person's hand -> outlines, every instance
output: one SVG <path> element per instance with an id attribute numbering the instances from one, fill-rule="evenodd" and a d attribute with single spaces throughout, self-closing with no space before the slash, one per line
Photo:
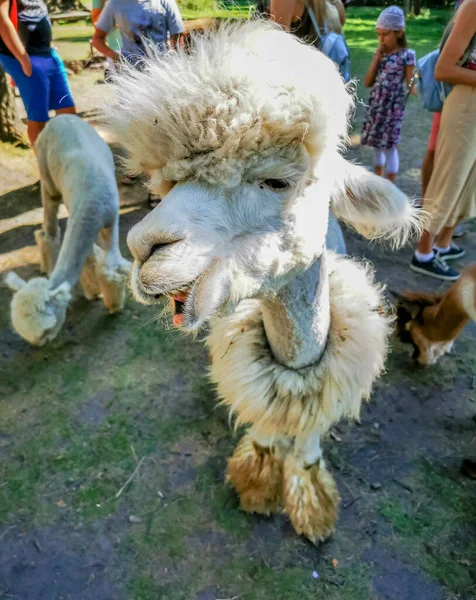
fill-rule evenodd
<path id="1" fill-rule="evenodd" d="M 31 77 L 32 73 L 32 66 L 30 58 L 28 54 L 24 54 L 20 60 L 20 64 L 24 73 L 26 77 Z"/>
<path id="2" fill-rule="evenodd" d="M 375 57 L 380 60 L 385 53 L 385 50 L 383 46 L 379 45 L 375 53 Z"/>

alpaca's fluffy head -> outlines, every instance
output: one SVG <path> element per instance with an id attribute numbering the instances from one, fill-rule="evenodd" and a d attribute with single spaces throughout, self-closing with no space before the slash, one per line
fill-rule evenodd
<path id="1" fill-rule="evenodd" d="M 5 279 L 6 284 L 15 291 L 11 304 L 11 317 L 13 326 L 17 333 L 31 344 L 41 346 L 53 340 L 58 334 L 61 329 L 65 319 L 68 303 L 71 298 L 70 284 L 64 283 L 55 289 L 49 289 L 50 282 L 45 278 L 35 278 L 25 282 L 13 273 L 9 273 Z"/>
<path id="2" fill-rule="evenodd" d="M 320 256 L 326 237 L 329 205 L 331 198 L 340 217 L 352 216 L 352 224 L 358 223 L 361 205 L 364 232 L 379 235 L 390 212 L 398 230 L 408 221 L 406 197 L 396 197 L 396 188 L 343 161 L 337 150 L 345 137 L 352 98 L 333 63 L 327 57 L 271 24 L 259 22 L 223 26 L 216 33 L 196 38 L 190 55 L 180 51 L 152 60 L 142 73 L 126 69 L 117 82 L 116 98 L 106 110 L 115 135 L 128 151 L 127 165 L 132 172 L 147 171 L 151 176 L 151 189 L 165 196 L 161 204 L 129 233 L 128 244 L 136 260 L 131 282 L 137 300 L 153 304 L 161 294 L 190 289 L 184 309 L 184 328 L 195 329 L 219 311 L 232 309 L 242 298 L 273 292 Z M 369 193 L 373 185 L 378 187 L 377 193 Z"/>
<path id="3" fill-rule="evenodd" d="M 409 293 L 397 294 L 393 292 L 394 296 L 398 297 L 396 332 L 397 336 L 402 343 L 409 344 L 413 347 L 412 359 L 421 365 L 434 365 L 445 354 L 451 351 L 453 340 L 431 340 L 427 332 L 426 314 L 429 310 L 433 319 L 438 306 L 442 299 L 442 295 L 419 293 Z"/>

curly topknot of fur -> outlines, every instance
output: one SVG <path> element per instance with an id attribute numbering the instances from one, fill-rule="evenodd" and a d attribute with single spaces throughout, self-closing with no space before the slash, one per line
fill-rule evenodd
<path id="1" fill-rule="evenodd" d="M 211 184 L 224 183 L 231 186 L 242 181 L 244 167 L 250 168 L 250 159 L 263 163 L 268 156 L 275 157 L 281 153 L 288 159 L 303 151 L 303 144 L 312 157 L 317 157 L 325 149 L 336 148 L 347 129 L 347 117 L 353 101 L 333 63 L 323 54 L 311 47 L 302 44 L 275 25 L 261 21 L 252 21 L 239 25 L 224 25 L 212 34 L 195 37 L 191 56 L 180 50 L 150 61 L 142 73 L 128 67 L 118 79 L 116 101 L 105 108 L 111 127 L 128 151 L 127 165 L 131 172 L 153 171 L 153 183 L 199 178 Z M 137 89 L 142 91 L 137 103 Z"/>

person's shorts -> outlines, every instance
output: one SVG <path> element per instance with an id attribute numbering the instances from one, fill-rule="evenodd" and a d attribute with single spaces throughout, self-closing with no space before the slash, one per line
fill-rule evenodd
<path id="1" fill-rule="evenodd" d="M 48 111 L 74 107 L 74 102 L 70 90 L 65 69 L 61 60 L 53 49 L 51 56 L 30 56 L 32 67 L 32 74 L 30 78 L 24 74 L 19 62 L 13 57 L 0 54 L 0 63 L 3 68 L 13 79 L 19 91 L 27 113 L 28 121 L 45 122 L 49 120 Z"/>
<path id="2" fill-rule="evenodd" d="M 441 118 L 441 112 L 435 112 L 433 116 L 432 124 L 428 144 L 428 150 L 435 151 L 436 149 L 437 140 L 440 126 Z"/>

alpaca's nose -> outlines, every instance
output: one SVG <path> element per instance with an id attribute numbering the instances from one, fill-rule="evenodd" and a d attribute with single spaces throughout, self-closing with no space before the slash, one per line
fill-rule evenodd
<path id="1" fill-rule="evenodd" d="M 127 244 L 135 260 L 142 264 L 146 262 L 154 252 L 180 240 L 171 237 L 160 230 L 149 229 L 143 221 L 134 226 L 129 232 L 127 238 Z"/>

